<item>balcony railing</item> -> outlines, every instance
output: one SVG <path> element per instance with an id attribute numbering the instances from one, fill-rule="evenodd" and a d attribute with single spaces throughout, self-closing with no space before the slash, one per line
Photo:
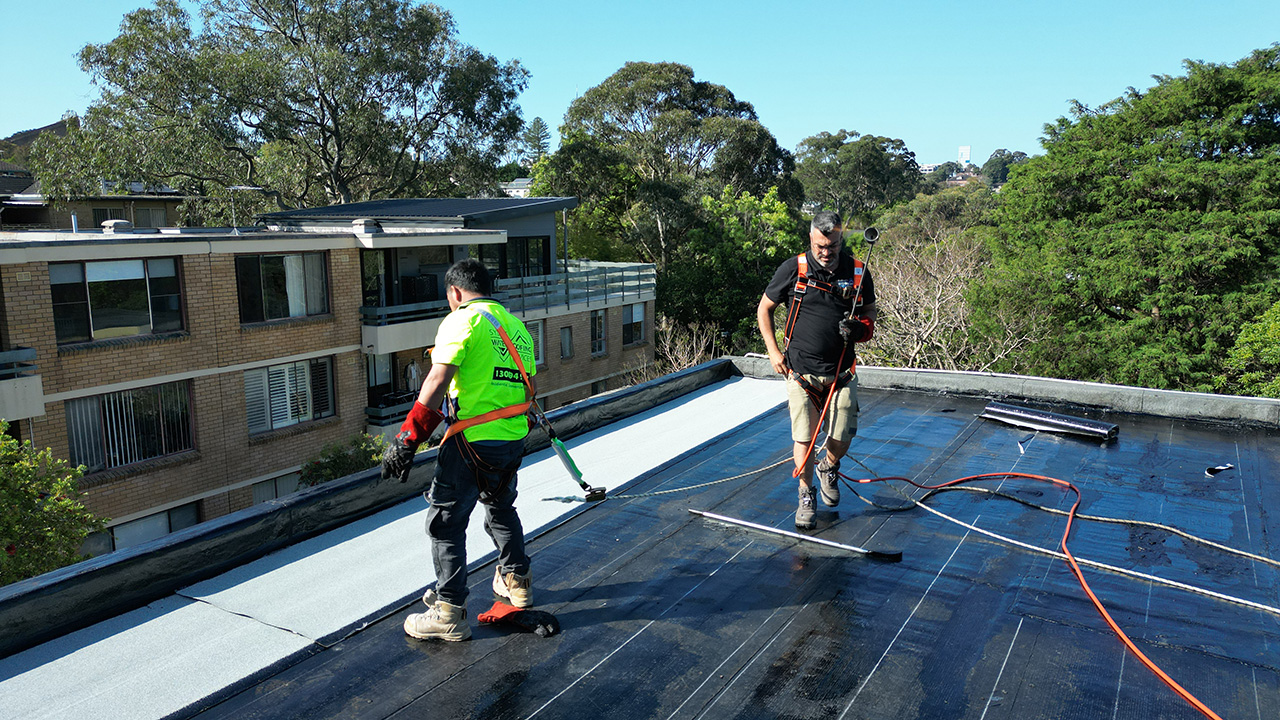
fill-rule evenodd
<path id="1" fill-rule="evenodd" d="M 36 373 L 37 367 L 35 363 L 37 356 L 36 350 L 32 348 L 17 348 L 0 353 L 0 381 L 32 375 Z"/>
<path id="2" fill-rule="evenodd" d="M 589 306 L 638 300 L 656 291 L 656 271 L 654 265 L 574 261 L 569 264 L 569 273 L 497 280 L 495 296 L 510 310 L 517 313 L 578 304 Z"/>
<path id="3" fill-rule="evenodd" d="M 656 287 L 656 270 L 652 264 L 637 264 L 571 261 L 568 273 L 564 273 L 497 280 L 494 295 L 508 310 L 517 313 L 554 308 L 558 306 L 619 304 L 651 297 Z M 361 308 L 362 321 L 365 326 L 381 326 L 443 317 L 449 313 L 448 301 L 427 302 L 384 307 L 366 306 Z"/>

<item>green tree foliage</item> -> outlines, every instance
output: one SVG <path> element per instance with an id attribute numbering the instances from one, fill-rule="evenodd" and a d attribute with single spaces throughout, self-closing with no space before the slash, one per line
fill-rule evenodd
<path id="1" fill-rule="evenodd" d="M 336 442 L 325 445 L 319 453 L 304 463 L 300 472 L 299 485 L 309 487 L 353 474 L 377 466 L 380 462 L 386 446 L 385 438 L 361 433 L 344 442 Z"/>
<path id="2" fill-rule="evenodd" d="M 824 132 L 801 141 L 795 175 L 802 185 L 807 200 L 818 204 L 823 209 L 835 211 L 852 224 L 868 224 L 878 211 L 912 198 L 921 187 L 922 178 L 914 155 L 901 140 L 869 135 L 864 136 L 843 129 L 835 134 Z"/>
<path id="3" fill-rule="evenodd" d="M 88 535 L 103 528 L 105 522 L 84 509 L 77 483 L 82 474 L 82 468 L 70 466 L 67 461 L 53 458 L 50 448 L 39 452 L 27 441 L 19 442 L 7 434 L 8 423 L 0 418 L 0 549 L 0 586 L 60 568 L 81 560 L 79 549 Z"/>
<path id="4" fill-rule="evenodd" d="M 970 296 L 974 285 L 983 277 L 990 262 L 989 239 L 994 232 L 995 196 L 983 183 L 972 183 L 930 195 L 922 195 L 889 211 L 877 221 L 882 238 L 868 264 L 875 280 L 879 313 L 876 337 L 859 351 L 865 361 L 888 366 L 986 371 L 996 362 L 1035 342 L 1034 325 L 1022 314 L 1005 314 L 984 326 L 975 326 Z"/>
<path id="5" fill-rule="evenodd" d="M 981 167 L 980 174 L 989 186 L 998 186 L 1003 184 L 1007 181 L 1011 167 L 1027 160 L 1028 156 L 1020 151 L 1011 151 L 1002 148 L 995 151 Z"/>
<path id="6" fill-rule="evenodd" d="M 1045 154 L 1023 162 L 1001 191 L 1000 234 L 989 279 L 978 301 L 992 307 L 1023 307 L 1028 316 L 1043 312 L 1043 340 L 1001 368 L 1055 377 L 1185 390 L 1210 390 L 1241 327 L 1273 304 L 1280 294 L 1277 263 L 1280 233 L 1280 46 L 1273 46 L 1231 65 L 1186 61 L 1186 77 L 1161 77 L 1146 93 L 1134 90 L 1096 110 L 1077 105 L 1072 115 L 1046 127 Z"/>
<path id="7" fill-rule="evenodd" d="M 192 196 L 225 196 L 230 185 L 259 187 L 281 207 L 355 201 L 378 197 L 447 195 L 492 185 L 492 172 L 521 128 L 516 98 L 528 75 L 516 62 L 503 63 L 458 41 L 452 17 L 439 7 L 402 0 L 206 0 L 196 24 L 175 0 L 157 0 L 155 5 L 127 14 L 115 41 L 82 49 L 80 63 L 103 91 L 67 138 L 42 137 L 32 157 L 46 194 L 59 199 L 99 193 L 101 180 L 166 185 Z"/>
<path id="8" fill-rule="evenodd" d="M 700 221 L 658 282 L 657 303 L 677 326 L 694 326 L 702 322 L 733 334 L 732 343 L 735 348 L 753 346 L 758 338 L 754 310 L 766 285 L 783 259 L 801 251 L 804 244 L 791 213 L 773 187 L 759 197 L 727 187 L 717 196 L 704 196 L 701 200 Z"/>
<path id="9" fill-rule="evenodd" d="M 531 167 L 550 152 L 550 131 L 545 121 L 540 117 L 535 117 L 525 128 L 521 135 L 521 162 L 526 167 Z"/>
<path id="10" fill-rule="evenodd" d="M 1215 380 L 1215 389 L 1236 394 L 1275 398 L 1280 398 L 1280 300 L 1260 316 L 1244 325 L 1228 355 L 1225 365 L 1226 372 Z"/>
<path id="11" fill-rule="evenodd" d="M 583 203 L 570 224 L 571 246 L 584 244 L 574 236 L 585 235 L 596 245 L 612 245 L 613 254 L 628 247 L 634 257 L 657 264 L 662 273 L 700 220 L 700 197 L 718 194 L 727 184 L 760 198 L 775 185 L 782 200 L 799 204 L 799 188 L 790 178 L 793 160 L 759 122 L 750 103 L 738 100 L 726 87 L 694 79 L 692 69 L 680 64 L 631 62 L 572 102 L 561 130 L 561 148 L 536 172 L 539 192 L 580 197 Z"/>

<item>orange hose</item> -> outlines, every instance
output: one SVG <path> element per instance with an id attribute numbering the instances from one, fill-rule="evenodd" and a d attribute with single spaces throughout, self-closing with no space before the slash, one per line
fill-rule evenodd
<path id="1" fill-rule="evenodd" d="M 852 480 L 861 483 L 882 482 L 890 480 L 902 480 L 918 488 L 933 490 L 971 481 L 1013 478 L 1029 479 L 1054 484 L 1071 490 L 1077 497 L 1070 511 L 1060 545 L 1061 550 L 1068 560 L 1069 567 L 1090 600 L 1110 628 L 1130 651 L 1154 674 L 1186 702 L 1207 717 L 1216 720 L 1223 720 L 1201 701 L 1173 679 L 1143 653 L 1113 619 L 1087 583 L 1079 566 L 1068 548 L 1067 543 L 1082 495 L 1072 483 L 1054 478 L 1026 473 L 1007 472 L 1003 473 L 990 473 L 968 476 L 936 485 L 920 484 L 908 478 L 897 476 Z"/>

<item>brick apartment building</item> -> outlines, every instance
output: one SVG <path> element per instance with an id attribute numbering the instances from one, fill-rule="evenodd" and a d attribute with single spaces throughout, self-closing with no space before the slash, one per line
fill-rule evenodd
<path id="1" fill-rule="evenodd" d="M 82 483 L 90 510 L 109 519 L 108 533 L 96 539 L 92 552 L 122 548 L 292 492 L 302 463 L 328 445 L 362 432 L 389 433 L 399 427 L 430 364 L 428 348 L 447 309 L 442 278 L 450 263 L 467 256 L 480 257 L 499 279 L 496 296 L 527 323 L 537 346 L 540 401 L 550 409 L 623 385 L 629 372 L 653 360 L 654 267 L 565 260 L 554 217 L 577 204 L 573 198 L 499 199 L 382 201 L 266 215 L 255 230 L 195 228 L 142 229 L 114 219 L 101 231 L 0 232 L 0 416 L 10 421 L 10 432 L 87 468 Z"/>

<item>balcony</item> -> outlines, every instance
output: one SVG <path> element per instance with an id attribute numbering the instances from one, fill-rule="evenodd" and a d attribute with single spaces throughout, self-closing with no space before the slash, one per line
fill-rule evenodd
<path id="1" fill-rule="evenodd" d="M 504 279 L 496 281 L 495 296 L 507 309 L 526 320 L 645 301 L 655 299 L 656 273 L 654 265 L 579 261 L 568 263 L 568 273 Z M 431 345 L 442 318 L 450 312 L 447 301 L 426 302 L 382 307 L 372 306 L 362 307 L 362 343 L 366 353 L 385 354 Z"/>
<path id="2" fill-rule="evenodd" d="M 44 398 L 42 382 L 35 363 L 37 355 L 36 350 L 31 348 L 16 348 L 8 351 L 0 352 L 0 417 L 10 421 L 25 419 L 44 415 Z"/>

